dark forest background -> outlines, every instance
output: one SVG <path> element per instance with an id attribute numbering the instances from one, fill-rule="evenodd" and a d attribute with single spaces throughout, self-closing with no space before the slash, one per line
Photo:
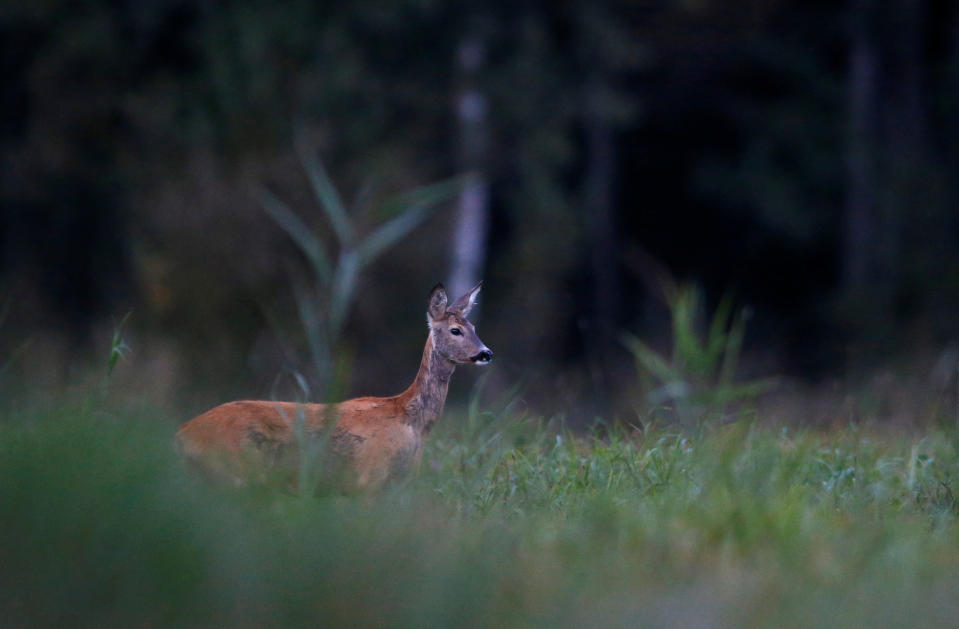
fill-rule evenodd
<path id="1" fill-rule="evenodd" d="M 6 396 L 70 387 L 102 367 L 116 326 L 131 311 L 122 333 L 132 350 L 119 375 L 137 396 L 193 412 L 232 397 L 290 396 L 297 372 L 322 389 L 311 363 L 296 292 L 311 282 L 310 260 L 263 207 L 264 189 L 283 201 L 335 255 L 337 236 L 304 168 L 304 154 L 319 156 L 361 234 L 400 214 L 381 199 L 469 172 L 465 185 L 360 273 L 338 348 L 348 365 L 347 394 L 396 394 L 411 381 L 425 336 L 425 299 L 440 280 L 457 293 L 484 278 L 476 329 L 498 357 L 488 372 L 493 392 L 522 382 L 524 399 L 536 413 L 627 415 L 636 402 L 637 372 L 620 334 L 630 331 L 660 350 L 670 346 L 669 315 L 663 295 L 670 282 L 694 282 L 705 292 L 704 320 L 725 294 L 749 310 L 742 377 L 772 375 L 804 387 L 847 385 L 888 369 L 955 375 L 959 289 L 959 116 L 959 5 L 937 0 L 814 2 L 792 0 L 524 2 L 373 1 L 356 3 L 172 0 L 4 3 L 0 11 L 0 45 L 4 82 L 0 107 L 0 359 Z M 456 377 L 454 396 L 467 393 L 475 375 Z"/>

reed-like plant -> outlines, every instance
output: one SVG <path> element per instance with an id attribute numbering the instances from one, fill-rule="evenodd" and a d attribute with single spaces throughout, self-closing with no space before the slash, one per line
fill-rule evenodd
<path id="1" fill-rule="evenodd" d="M 383 200 L 376 212 L 390 217 L 364 235 L 360 235 L 354 216 L 364 210 L 370 199 L 363 195 L 354 207 L 349 209 L 315 152 L 303 139 L 297 139 L 295 147 L 301 165 L 310 182 L 313 193 L 330 226 L 336 242 L 336 252 L 330 251 L 318 233 L 311 229 L 285 202 L 266 188 L 260 190 L 259 199 L 263 208 L 278 226 L 286 232 L 308 260 L 313 281 L 308 285 L 295 284 L 293 288 L 300 323 L 306 338 L 312 363 L 320 383 L 328 388 L 334 361 L 334 352 L 353 303 L 360 274 L 390 248 L 404 238 L 431 215 L 441 203 L 453 197 L 462 186 L 462 178 L 453 178 L 415 188 Z M 306 387 L 305 380 L 297 378 L 302 389 Z"/>
<path id="2" fill-rule="evenodd" d="M 666 289 L 672 324 L 672 350 L 669 356 L 659 353 L 634 334 L 624 334 L 621 339 L 633 355 L 641 378 L 655 380 L 654 386 L 645 386 L 645 401 L 655 414 L 656 409 L 667 410 L 683 425 L 695 425 L 708 418 L 722 418 L 731 404 L 748 402 L 774 385 L 773 378 L 738 382 L 735 378 L 745 333 L 746 313 L 742 308 L 734 309 L 732 298 L 728 295 L 722 299 L 708 322 L 702 322 L 702 291 L 694 285 L 682 285 Z"/>

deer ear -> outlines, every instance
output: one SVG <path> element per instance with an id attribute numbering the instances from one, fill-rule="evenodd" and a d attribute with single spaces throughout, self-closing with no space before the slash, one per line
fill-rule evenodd
<path id="1" fill-rule="evenodd" d="M 428 302 L 428 317 L 432 320 L 436 320 L 442 317 L 445 313 L 447 309 L 448 298 L 445 289 L 442 284 L 437 284 L 432 290 Z"/>
<path id="2" fill-rule="evenodd" d="M 483 283 L 481 280 L 480 282 L 457 300 L 450 308 L 452 310 L 456 310 L 462 313 L 463 316 L 467 316 L 475 304 L 477 295 L 481 289 Z"/>

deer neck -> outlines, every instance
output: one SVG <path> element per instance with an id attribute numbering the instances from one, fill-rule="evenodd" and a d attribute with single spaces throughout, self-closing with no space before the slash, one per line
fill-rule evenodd
<path id="1" fill-rule="evenodd" d="M 425 346 L 419 370 L 411 386 L 400 397 L 405 405 L 405 421 L 421 434 L 425 436 L 442 413 L 447 395 L 450 377 L 455 369 L 455 364 L 439 355 L 435 350 L 431 332 Z"/>

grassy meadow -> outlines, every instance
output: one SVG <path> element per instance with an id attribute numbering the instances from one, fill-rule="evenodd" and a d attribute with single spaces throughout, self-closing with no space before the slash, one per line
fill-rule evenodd
<path id="1" fill-rule="evenodd" d="M 433 433 L 420 475 L 376 495 L 296 495 L 274 487 L 225 488 L 209 486 L 190 475 L 172 449 L 171 437 L 178 419 L 87 400 L 34 410 L 6 409 L 0 419 L 0 616 L 4 627 L 260 627 L 272 626 L 523 627 L 692 627 L 955 626 L 959 618 L 959 511 L 954 484 L 959 475 L 959 434 L 949 429 L 852 426 L 805 431 L 744 422 L 693 431 L 620 429 L 573 435 L 557 424 L 504 412 L 451 411 Z"/>

